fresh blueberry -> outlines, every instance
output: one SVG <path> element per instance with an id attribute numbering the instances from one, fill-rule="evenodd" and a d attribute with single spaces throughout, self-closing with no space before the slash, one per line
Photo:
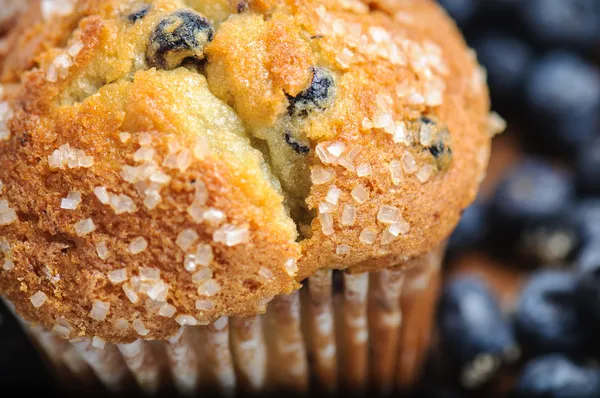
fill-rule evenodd
<path id="1" fill-rule="evenodd" d="M 577 226 L 581 234 L 582 238 L 584 244 L 591 241 L 600 241 L 600 198 L 589 198 L 578 202 L 574 205 L 572 210 L 569 213 L 569 215 Z"/>
<path id="2" fill-rule="evenodd" d="M 589 242 L 580 252 L 575 262 L 578 282 L 577 293 L 578 302 L 582 312 L 584 314 L 583 318 L 587 327 L 596 330 L 600 329 L 600 240 Z"/>
<path id="3" fill-rule="evenodd" d="M 169 70 L 180 66 L 185 59 L 193 59 L 198 61 L 204 58 L 203 48 L 212 40 L 214 33 L 213 27 L 206 18 L 197 13 L 186 10 L 179 10 L 167 16 L 159 22 L 150 35 L 146 56 L 149 66 Z"/>
<path id="4" fill-rule="evenodd" d="M 326 69 L 319 67 L 313 67 L 313 77 L 310 86 L 304 91 L 294 97 L 287 95 L 289 103 L 288 109 L 288 113 L 292 116 L 303 118 L 307 117 L 313 110 L 324 110 L 330 104 L 335 93 L 335 81 L 331 72 Z"/>
<path id="5" fill-rule="evenodd" d="M 440 300 L 437 314 L 441 348 L 451 364 L 458 369 L 461 384 L 465 387 L 472 388 L 480 386 L 491 378 L 496 372 L 503 361 L 513 361 L 518 354 L 518 350 L 511 327 L 505 318 L 496 300 L 484 282 L 475 276 L 464 276 L 452 280 L 445 285 Z"/>
<path id="6" fill-rule="evenodd" d="M 598 109 L 584 113 L 572 118 L 566 117 L 559 119 L 557 118 L 553 126 L 545 127 L 545 131 L 549 142 L 545 146 L 550 149 L 553 153 L 559 156 L 567 155 L 577 157 L 581 147 L 591 142 L 600 130 L 600 107 Z M 542 122 L 538 120 L 537 122 L 540 126 Z M 539 130 L 536 137 L 539 139 Z"/>
<path id="7" fill-rule="evenodd" d="M 570 175 L 562 170 L 555 167 L 546 161 L 535 157 L 529 157 L 512 167 L 499 185 L 494 196 L 492 206 L 492 215 L 495 228 L 499 228 L 498 238 L 511 238 L 518 236 L 519 232 L 526 223 L 547 218 L 566 211 L 574 196 L 574 191 Z"/>
<path id="8" fill-rule="evenodd" d="M 577 179 L 579 190 L 586 195 L 591 195 L 600 196 L 600 138 L 596 138 L 582 145 L 581 145 L 577 153 L 576 162 Z"/>
<path id="9" fill-rule="evenodd" d="M 515 386 L 515 396 L 521 398 L 595 398 L 600 397 L 600 370 L 596 368 L 583 366 L 560 354 L 553 354 L 536 358 L 526 363 Z"/>
<path id="10" fill-rule="evenodd" d="M 518 244 L 518 251 L 528 262 L 532 262 L 536 265 L 564 265 L 569 261 L 579 248 L 582 242 L 582 232 L 576 221 L 565 215 L 544 218 L 527 223 L 524 227 L 519 236 Z"/>
<path id="11" fill-rule="evenodd" d="M 462 28 L 466 27 L 473 19 L 476 13 L 479 6 L 479 0 L 439 0 L 439 2 L 446 10 L 451 17 L 456 21 L 458 25 Z"/>
<path id="12" fill-rule="evenodd" d="M 539 149 L 552 146 L 563 153 L 567 150 L 572 151 L 585 142 L 596 132 L 600 124 L 598 114 L 600 107 L 600 71 L 593 65 L 573 54 L 565 52 L 555 52 L 547 55 L 539 60 L 531 69 L 525 87 L 525 98 L 533 120 L 537 134 L 534 143 Z"/>
<path id="13" fill-rule="evenodd" d="M 454 253 L 479 246 L 485 239 L 488 233 L 488 204 L 482 201 L 477 201 L 464 210 L 461 218 L 448 243 L 448 251 Z"/>
<path id="14" fill-rule="evenodd" d="M 581 351 L 585 343 L 586 335 L 578 309 L 576 293 L 577 287 L 577 279 L 573 273 L 566 271 L 545 269 L 532 274 L 522 291 L 515 313 L 515 324 L 517 335 L 522 346 L 530 354 L 557 352 L 575 353 Z"/>
<path id="15" fill-rule="evenodd" d="M 518 38 L 502 32 L 494 31 L 478 34 L 473 46 L 477 53 L 479 60 L 486 69 L 488 74 L 488 82 L 493 100 L 503 101 L 520 99 L 523 86 L 529 69 L 534 58 L 533 51 L 526 42 Z"/>
<path id="16" fill-rule="evenodd" d="M 596 0 L 528 0 L 520 2 L 520 10 L 525 26 L 529 29 L 536 40 L 541 43 L 551 47 L 562 46 L 568 47 L 587 48 L 599 43 L 600 33 L 600 2 Z"/>

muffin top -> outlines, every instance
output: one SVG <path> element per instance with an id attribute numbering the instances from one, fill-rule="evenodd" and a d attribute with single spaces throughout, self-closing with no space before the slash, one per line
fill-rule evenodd
<path id="1" fill-rule="evenodd" d="M 432 1 L 280 0 L 66 0 L 31 4 L 7 37 L 8 49 L 0 60 L 5 95 L 0 107 L 0 290 L 27 320 L 40 323 L 64 337 L 94 336 L 112 342 L 168 338 L 183 325 L 207 324 L 221 316 L 258 314 L 272 297 L 298 289 L 300 281 L 321 267 L 366 271 L 397 265 L 439 247 L 455 226 L 463 209 L 474 199 L 487 164 L 490 142 L 489 104 L 484 74 L 449 18 Z"/>

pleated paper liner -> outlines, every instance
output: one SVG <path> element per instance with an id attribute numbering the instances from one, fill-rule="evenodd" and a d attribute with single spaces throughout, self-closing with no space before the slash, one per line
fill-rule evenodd
<path id="1" fill-rule="evenodd" d="M 249 318 L 221 318 L 209 326 L 186 327 L 167 341 L 136 341 L 130 344 L 111 344 L 89 339 L 66 341 L 36 325 L 25 328 L 61 376 L 77 381 L 79 386 L 97 386 L 99 382 L 111 391 L 136 388 L 149 395 L 167 387 L 188 396 L 216 390 L 228 397 L 240 392 L 260 393 L 268 391 L 319 392 L 351 391 L 356 394 L 369 391 L 385 393 L 409 388 L 419 377 L 428 349 L 433 325 L 434 309 L 439 287 L 440 267 L 443 249 L 439 249 L 401 266 L 375 272 L 354 274 L 323 269 L 311 277 L 300 291 L 276 297 L 269 305 L 265 314 Z"/>

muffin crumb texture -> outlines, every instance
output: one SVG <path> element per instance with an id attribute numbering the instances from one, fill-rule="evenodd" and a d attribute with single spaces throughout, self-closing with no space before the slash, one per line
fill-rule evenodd
<path id="1" fill-rule="evenodd" d="M 8 33 L 7 50 L 0 52 L 0 74 L 4 88 L 0 104 L 0 290 L 26 320 L 41 324 L 64 338 L 90 337 L 97 349 L 107 342 L 128 343 L 138 339 L 165 339 L 176 334 L 181 326 L 208 324 L 223 316 L 249 316 L 264 312 L 271 298 L 300 288 L 300 282 L 321 267 L 365 272 L 399 264 L 432 251 L 450 234 L 465 207 L 474 199 L 487 164 L 491 135 L 502 128 L 502 119 L 490 114 L 484 73 L 447 16 L 433 1 L 370 2 L 353 0 L 260 0 L 244 2 L 209 0 L 83 0 L 73 1 L 35 2 Z"/>

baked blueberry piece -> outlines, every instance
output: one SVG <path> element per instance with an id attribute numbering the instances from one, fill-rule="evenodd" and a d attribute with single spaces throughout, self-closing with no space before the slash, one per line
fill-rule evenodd
<path id="1" fill-rule="evenodd" d="M 203 51 L 206 45 L 213 39 L 214 33 L 214 29 L 208 20 L 203 16 L 195 12 L 184 10 L 180 10 L 164 17 L 156 26 L 150 35 L 146 55 L 147 61 L 149 66 L 169 70 L 180 66 L 183 61 L 187 59 L 192 59 L 199 61 L 203 59 L 204 55 Z"/>

